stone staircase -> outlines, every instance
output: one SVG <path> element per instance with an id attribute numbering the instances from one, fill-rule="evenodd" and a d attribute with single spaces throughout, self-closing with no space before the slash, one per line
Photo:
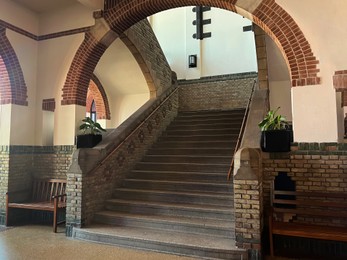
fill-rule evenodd
<path id="1" fill-rule="evenodd" d="M 226 181 L 232 156 L 244 114 L 244 109 L 227 111 L 181 112 L 167 129 L 163 135 L 147 153 L 143 160 L 137 164 L 127 179 L 123 180 L 123 185 L 115 190 L 113 198 L 107 201 L 105 209 L 95 215 L 94 224 L 88 228 L 74 229 L 73 236 L 78 239 L 163 252 L 208 259 L 247 259 L 246 251 L 235 246 L 233 198 L 233 189 L 232 182 Z"/>

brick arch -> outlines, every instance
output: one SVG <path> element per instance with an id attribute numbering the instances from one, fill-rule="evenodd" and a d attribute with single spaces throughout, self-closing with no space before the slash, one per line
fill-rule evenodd
<path id="1" fill-rule="evenodd" d="M 25 83 L 23 73 L 19 61 L 15 52 L 11 44 L 6 36 L 6 32 L 5 28 L 0 28 L 0 104 L 14 104 L 18 105 L 27 106 L 28 105 L 27 98 L 27 88 Z"/>
<path id="2" fill-rule="evenodd" d="M 150 92 L 150 96 L 154 97 L 162 92 L 165 86 L 171 85 L 172 77 L 172 73 L 164 54 L 160 48 L 149 22 L 145 19 L 130 28 L 125 32 L 119 36 L 115 37 L 113 30 L 102 28 L 100 31 L 98 25 L 86 33 L 85 38 L 75 55 L 71 65 L 63 88 L 63 92 L 61 104 L 66 105 L 74 104 L 82 106 L 86 105 L 87 92 L 89 84 L 89 81 L 98 62 L 106 50 L 117 37 L 121 39 L 129 49 L 138 63 L 142 71 L 147 83 Z M 151 54 L 146 53 L 146 46 L 153 46 Z M 141 37 L 137 37 L 139 33 L 143 33 Z M 103 38 L 99 35 L 104 33 Z"/>
<path id="3" fill-rule="evenodd" d="M 185 6 L 203 5 L 225 9 L 237 13 L 237 9 L 247 13 L 253 21 L 269 35 L 276 43 L 279 47 L 287 62 L 293 87 L 298 86 L 315 85 L 320 84 L 320 79 L 318 76 L 318 61 L 313 54 L 311 47 L 298 25 L 288 13 L 273 0 L 266 0 L 258 1 L 258 4 L 250 4 L 246 1 L 234 0 L 190 0 L 186 1 L 176 0 L 165 0 L 161 1 L 149 0 L 145 1 L 139 0 L 106 0 L 105 18 L 115 32 L 120 34 L 132 25 L 145 18 L 158 12 L 174 8 Z"/>
<path id="4" fill-rule="evenodd" d="M 92 32 L 90 31 L 86 33 L 85 38 L 78 50 L 73 60 L 71 65 L 63 88 L 63 92 L 61 104 L 64 105 L 69 105 L 73 104 L 75 105 L 86 106 L 87 93 L 89 85 L 90 80 L 93 74 L 95 68 L 97 64 L 101 57 L 108 47 L 99 40 L 93 36 Z"/>
<path id="5" fill-rule="evenodd" d="M 87 94 L 86 105 L 86 112 L 89 112 L 89 110 L 94 99 L 95 102 L 97 114 L 97 119 L 105 119 L 109 120 L 111 119 L 111 115 L 108 101 L 105 90 L 104 89 L 101 83 L 97 77 L 93 74 L 93 75 L 90 81 Z"/>

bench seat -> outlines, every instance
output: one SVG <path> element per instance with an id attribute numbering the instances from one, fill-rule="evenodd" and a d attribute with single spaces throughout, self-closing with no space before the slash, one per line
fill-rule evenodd
<path id="1" fill-rule="evenodd" d="M 339 241 L 347 242 L 347 228 L 335 227 L 329 226 L 325 226 L 311 225 L 298 223 L 282 222 L 278 222 L 274 221 L 272 224 L 272 234 L 300 237 L 307 238 L 313 238 L 326 240 Z"/>
<path id="2" fill-rule="evenodd" d="M 54 212 L 54 203 L 49 201 L 45 201 L 47 202 L 31 202 L 13 203 L 9 203 L 8 206 L 10 208 L 15 208 L 30 209 L 35 210 L 50 211 Z M 65 208 L 66 206 L 66 202 L 64 202 L 58 204 L 58 208 Z"/>

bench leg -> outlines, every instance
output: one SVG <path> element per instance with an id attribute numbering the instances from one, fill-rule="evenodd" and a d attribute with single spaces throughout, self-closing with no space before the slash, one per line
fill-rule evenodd
<path id="1" fill-rule="evenodd" d="M 56 198 L 54 198 L 54 204 L 53 219 L 53 232 L 56 233 L 57 233 L 57 220 L 58 204 L 58 199 Z"/>
<path id="2" fill-rule="evenodd" d="M 273 237 L 272 233 L 269 234 L 270 248 L 270 254 L 272 258 L 274 255 L 273 239 Z"/>
<path id="3" fill-rule="evenodd" d="M 8 205 L 9 203 L 8 194 L 6 194 L 6 214 L 5 221 L 5 225 L 8 226 L 9 222 L 8 224 L 9 218 L 9 209 Z"/>

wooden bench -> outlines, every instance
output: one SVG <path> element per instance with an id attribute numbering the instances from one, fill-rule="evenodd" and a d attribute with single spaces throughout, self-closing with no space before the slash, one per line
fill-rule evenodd
<path id="1" fill-rule="evenodd" d="M 56 179 L 38 179 L 33 181 L 30 199 L 28 199 L 21 201 L 13 201 L 13 197 L 19 194 L 30 194 L 30 191 L 24 191 L 6 192 L 6 226 L 10 225 L 9 224 L 9 211 L 11 208 L 22 209 L 37 210 L 44 211 L 53 212 L 53 230 L 56 234 L 57 230 L 58 220 L 57 222 L 58 211 L 66 208 L 66 196 L 65 192 L 66 188 L 66 180 Z"/>
<path id="2" fill-rule="evenodd" d="M 285 191 L 274 190 L 274 186 L 272 182 L 271 189 L 271 206 L 269 214 L 269 230 L 270 250 L 271 256 L 274 256 L 273 235 L 278 235 L 299 237 L 326 240 L 347 242 L 347 194 L 343 193 L 317 192 L 307 192 Z"/>

